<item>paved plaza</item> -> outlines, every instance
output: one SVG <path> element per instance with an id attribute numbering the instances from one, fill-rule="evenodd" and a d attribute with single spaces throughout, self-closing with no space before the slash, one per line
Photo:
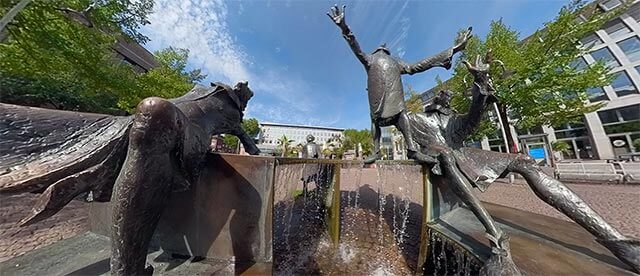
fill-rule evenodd
<path id="1" fill-rule="evenodd" d="M 59 213 L 53 217 L 33 225 L 25 227 L 18 227 L 17 222 L 26 216 L 35 202 L 37 196 L 30 194 L 15 196 L 0 196 L 0 262 L 24 253 L 76 235 L 87 230 L 87 219 L 88 213 L 84 203 L 74 200 Z M 608 221 L 615 227 L 625 234 L 640 238 L 640 185 L 569 184 L 567 185 L 580 196 Z M 495 183 L 484 193 L 478 193 L 482 200 L 493 203 L 566 220 L 569 219 L 537 198 L 523 180 L 517 180 L 513 185 L 501 180 Z M 403 176 L 401 170 L 390 170 L 380 173 L 375 169 L 362 169 L 360 183 L 355 185 L 375 184 L 378 180 L 387 179 L 388 183 L 394 183 L 406 180 L 413 182 L 419 181 L 415 177 Z M 343 176 L 343 182 L 354 181 L 355 177 Z M 394 189 L 391 184 L 385 184 L 385 190 Z M 345 183 L 345 189 L 351 185 Z"/>
<path id="2" fill-rule="evenodd" d="M 624 234 L 640 238 L 640 185 L 575 184 L 567 184 L 567 186 L 577 194 L 605 219 Z M 478 193 L 481 200 L 522 210 L 566 220 L 571 220 L 558 211 L 546 204 L 536 196 L 524 181 L 517 178 L 514 184 L 509 184 L 505 181 L 501 180 L 493 184 L 489 188 L 485 193 Z"/>
<path id="3" fill-rule="evenodd" d="M 55 242 L 75 236 L 87 230 L 87 225 L 88 211 L 84 203 L 77 201 L 72 201 L 62 210 L 54 216 L 38 223 L 19 228 L 17 224 L 20 220 L 27 216 L 36 202 L 37 195 L 31 194 L 23 194 L 14 196 L 0 195 L 0 262 L 25 253 L 26 252 L 46 246 Z"/>

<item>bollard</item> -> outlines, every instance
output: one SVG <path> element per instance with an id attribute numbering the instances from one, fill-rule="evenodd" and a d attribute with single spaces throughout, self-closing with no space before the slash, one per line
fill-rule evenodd
<path id="1" fill-rule="evenodd" d="M 331 240 L 334 246 L 337 246 L 339 243 L 340 231 L 340 182 L 341 164 L 337 163 L 332 165 L 332 171 L 331 184 L 327 192 L 327 196 L 325 204 L 327 211 L 327 220 L 328 232 Z"/>
<path id="2" fill-rule="evenodd" d="M 429 178 L 429 170 L 426 166 L 422 166 L 423 184 L 423 216 L 421 228 L 421 232 L 419 253 L 417 262 L 416 267 L 416 275 L 422 275 L 424 270 L 424 265 L 427 259 L 430 245 L 429 232 L 428 224 L 432 221 L 432 185 Z"/>

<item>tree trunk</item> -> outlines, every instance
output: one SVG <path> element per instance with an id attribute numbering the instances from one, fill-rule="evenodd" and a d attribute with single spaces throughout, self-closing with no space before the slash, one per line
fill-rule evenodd
<path id="1" fill-rule="evenodd" d="M 500 116 L 502 122 L 502 126 L 501 126 L 505 132 L 508 145 L 507 144 L 510 153 L 515 153 L 519 152 L 515 144 L 508 121 L 507 110 L 506 106 L 498 102 L 497 104 L 499 113 L 498 116 Z"/>
<path id="2" fill-rule="evenodd" d="M 8 33 L 5 28 L 18 14 L 21 11 L 32 1 L 30 0 L 22 0 L 19 2 L 5 14 L 5 16 L 0 19 L 0 42 L 4 42 L 8 36 Z"/>

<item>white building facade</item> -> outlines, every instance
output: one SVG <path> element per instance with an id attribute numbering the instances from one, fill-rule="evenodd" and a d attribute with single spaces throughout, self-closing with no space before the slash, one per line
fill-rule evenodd
<path id="1" fill-rule="evenodd" d="M 344 129 L 328 127 L 299 125 L 275 123 L 260 123 L 260 132 L 257 146 L 264 154 L 272 154 L 279 146 L 279 140 L 284 136 L 286 136 L 288 140 L 293 140 L 290 143 L 291 146 L 295 146 L 299 144 L 305 145 L 307 135 L 313 135 L 315 138 L 315 143 L 322 146 L 326 145 L 330 142 L 333 142 L 335 146 L 339 146 L 338 141 L 342 141 Z"/>
<path id="2" fill-rule="evenodd" d="M 595 88 L 588 91 L 591 95 L 590 101 L 606 103 L 600 110 L 583 115 L 583 122 L 556 126 L 542 126 L 531 129 L 516 129 L 511 125 L 511 132 L 519 149 L 529 150 L 529 145 L 542 146 L 543 142 L 541 136 L 545 134 L 550 142 L 559 141 L 566 141 L 572 149 L 564 155 L 567 159 L 614 159 L 622 154 L 633 152 L 639 152 L 640 148 L 634 148 L 633 141 L 640 138 L 640 2 L 636 1 L 625 13 L 604 25 L 601 29 L 581 40 L 582 44 L 586 47 L 590 47 L 590 52 L 577 60 L 578 66 L 586 66 L 600 60 L 609 66 L 614 77 L 613 82 L 609 86 Z M 505 152 L 504 140 L 499 129 L 496 134 L 491 137 L 487 137 L 479 144 L 483 149 Z M 598 5 L 604 10 L 609 10 L 621 4 L 619 0 L 599 1 Z M 422 94 L 425 103 L 436 94 L 434 88 Z"/>

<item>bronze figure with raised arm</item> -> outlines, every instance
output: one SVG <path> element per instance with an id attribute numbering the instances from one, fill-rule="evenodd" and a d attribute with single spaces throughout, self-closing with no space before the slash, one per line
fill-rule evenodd
<path id="1" fill-rule="evenodd" d="M 367 54 L 362 51 L 354 35 L 346 24 L 345 17 L 345 5 L 341 10 L 338 6 L 334 6 L 328 15 L 337 26 L 341 29 L 343 36 L 358 59 L 363 65 L 367 73 L 368 80 L 367 87 L 372 125 L 372 135 L 374 139 L 374 150 L 372 156 L 366 159 L 364 163 L 371 163 L 380 158 L 380 138 L 381 134 L 380 127 L 395 126 L 403 135 L 408 144 L 407 156 L 420 162 L 435 163 L 435 159 L 423 154 L 414 147 L 412 142 L 412 135 L 409 129 L 409 121 L 405 105 L 403 87 L 401 79 L 402 74 L 413 74 L 425 71 L 434 67 L 451 68 L 452 58 L 454 54 L 464 49 L 467 42 L 471 35 L 471 28 L 459 35 L 455 42 L 454 46 L 434 56 L 425 59 L 413 64 L 408 64 L 397 58 L 391 56 L 389 51 L 384 44 L 379 47 L 371 54 Z"/>
<path id="2" fill-rule="evenodd" d="M 431 176 L 432 180 L 445 183 L 469 208 L 481 222 L 491 243 L 493 255 L 482 269 L 490 275 L 519 275 L 518 270 L 511 260 L 507 236 L 498 226 L 473 191 L 475 187 L 483 193 L 495 179 L 504 177 L 509 173 L 517 173 L 523 176 L 530 188 L 539 198 L 565 215 L 592 234 L 596 240 L 634 270 L 640 273 L 640 242 L 624 236 L 607 222 L 576 194 L 558 180 L 544 173 L 529 155 L 503 153 L 465 147 L 462 142 L 477 129 L 487 107 L 496 99 L 494 95 L 495 90 L 489 74 L 490 65 L 494 63 L 490 50 L 483 62 L 479 56 L 474 63 L 463 62 L 469 72 L 473 76 L 472 101 L 468 114 L 457 114 L 449 107 L 452 93 L 448 91 L 441 91 L 426 108 L 424 112 L 409 115 L 414 147 L 419 148 L 423 154 L 436 158 L 438 162 L 432 170 L 437 174 Z"/>

